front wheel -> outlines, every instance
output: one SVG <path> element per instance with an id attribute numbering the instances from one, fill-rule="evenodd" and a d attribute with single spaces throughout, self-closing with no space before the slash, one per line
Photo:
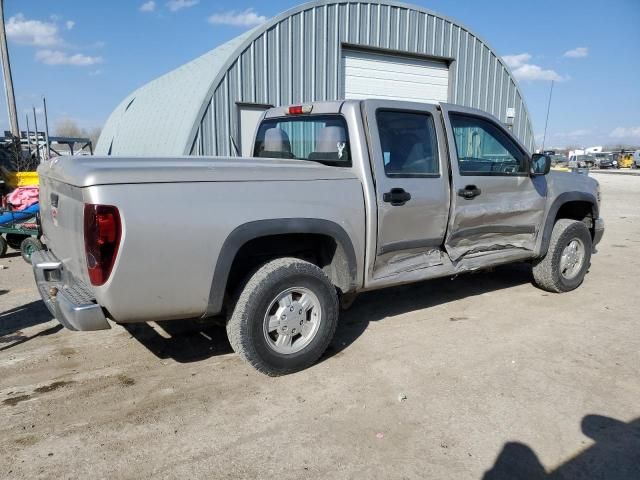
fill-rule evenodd
<path id="1" fill-rule="evenodd" d="M 271 376 L 277 376 L 295 372 L 307 368 L 317 361 L 332 340 L 338 320 L 338 300 L 335 288 L 321 269 L 311 263 L 293 258 L 280 258 L 267 263 L 257 270 L 239 290 L 236 302 L 226 327 L 229 340 L 235 352 L 259 371 Z"/>
<path id="2" fill-rule="evenodd" d="M 583 281 L 589 267 L 592 249 L 592 237 L 587 227 L 583 222 L 567 219 L 559 219 L 554 226 L 548 250 L 544 258 L 537 260 L 533 265 L 533 275 L 535 283 L 544 290 L 557 293 L 566 292 L 576 289 Z"/>

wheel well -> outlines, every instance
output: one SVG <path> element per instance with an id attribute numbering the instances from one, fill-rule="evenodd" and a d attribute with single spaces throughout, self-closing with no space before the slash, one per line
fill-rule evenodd
<path id="1" fill-rule="evenodd" d="M 328 235 L 303 233 L 288 233 L 258 237 L 248 241 L 237 252 L 232 263 L 226 287 L 226 294 L 232 294 L 238 286 L 252 271 L 268 261 L 285 256 L 293 257 L 308 261 L 322 269 L 334 285 L 343 293 L 351 290 L 352 281 L 350 273 L 349 259 L 342 245 L 332 237 Z"/>
<path id="2" fill-rule="evenodd" d="M 554 222 L 560 219 L 571 219 L 584 222 L 590 230 L 593 237 L 593 221 L 594 215 L 593 206 L 590 202 L 584 201 L 571 201 L 562 205 L 558 211 Z"/>

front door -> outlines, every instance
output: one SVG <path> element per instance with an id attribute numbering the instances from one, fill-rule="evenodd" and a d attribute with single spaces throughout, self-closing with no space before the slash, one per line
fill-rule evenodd
<path id="1" fill-rule="evenodd" d="M 373 100 L 365 102 L 365 112 L 371 138 L 370 142 L 377 201 L 378 216 L 377 221 L 378 239 L 375 268 L 379 270 L 399 255 L 420 251 L 439 250 L 443 243 L 446 231 L 450 198 L 446 156 L 444 136 L 438 110 L 432 105 L 404 102 L 389 102 Z M 421 266 L 413 264 L 409 269 Z M 403 268 L 397 262 L 398 270 Z"/>
<path id="2" fill-rule="evenodd" d="M 525 148 L 506 130 L 497 122 L 463 107 L 443 105 L 442 109 L 446 125 L 451 159 L 452 183 L 452 205 L 445 247 L 451 259 L 456 262 L 466 256 L 505 249 L 521 249 L 525 252 L 534 250 L 536 237 L 541 226 L 546 202 L 546 177 L 531 177 L 529 173 L 530 157 Z"/>

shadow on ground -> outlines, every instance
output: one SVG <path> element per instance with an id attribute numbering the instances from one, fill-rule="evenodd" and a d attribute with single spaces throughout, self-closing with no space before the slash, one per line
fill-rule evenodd
<path id="1" fill-rule="evenodd" d="M 526 264 L 512 264 L 498 268 L 493 271 L 461 275 L 454 279 L 448 278 L 434 280 L 362 294 L 350 310 L 342 312 L 335 337 L 322 359 L 329 358 L 345 349 L 360 337 L 370 322 L 378 321 L 399 314 L 432 307 L 460 299 L 531 282 L 530 266 Z M 219 355 L 233 353 L 222 323 L 197 320 L 162 321 L 155 324 L 129 324 L 123 326 L 133 337 L 158 357 L 163 359 L 170 358 L 182 363 L 195 362 Z"/>
<path id="2" fill-rule="evenodd" d="M 595 443 L 549 472 L 546 471 L 534 451 L 527 445 L 515 442 L 505 444 L 493 467 L 485 473 L 483 480 L 564 480 L 587 479 L 627 480 L 640 478 L 640 417 L 628 423 L 607 417 L 598 415 L 588 415 L 583 418 L 581 425 L 583 433 L 592 439 Z"/>
<path id="3" fill-rule="evenodd" d="M 18 307 L 13 308 L 7 311 L 0 313 L 0 336 L 11 334 L 23 329 L 51 321 L 52 317 L 42 301 L 38 300 Z"/>
<path id="4" fill-rule="evenodd" d="M 154 324 L 147 324 L 143 323 L 122 325 L 133 337 L 158 357 L 162 359 L 170 358 L 181 363 L 195 362 L 215 356 L 232 353 L 233 351 L 228 341 L 225 328 L 215 322 L 199 320 L 179 320 L 175 321 L 158 322 Z"/>
<path id="5" fill-rule="evenodd" d="M 334 339 L 322 359 L 329 358 L 347 348 L 362 335 L 370 322 L 380 321 L 393 316 L 413 311 L 425 309 L 486 293 L 532 282 L 530 265 L 522 263 L 497 267 L 493 270 L 437 279 L 360 294 L 350 309 L 342 312 Z M 451 322 L 463 319 L 450 318 Z"/>
<path id="6" fill-rule="evenodd" d="M 40 336 L 52 334 L 63 328 L 59 325 L 55 325 L 50 328 L 30 336 L 23 334 L 21 330 L 34 326 L 50 322 L 52 318 L 51 314 L 44 305 L 42 301 L 34 301 L 34 302 L 14 308 L 0 314 L 0 352 L 8 349 Z"/>

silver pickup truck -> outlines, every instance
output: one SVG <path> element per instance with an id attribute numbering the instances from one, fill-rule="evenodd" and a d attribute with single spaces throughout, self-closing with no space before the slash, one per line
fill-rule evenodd
<path id="1" fill-rule="evenodd" d="M 58 157 L 39 167 L 42 225 L 48 250 L 33 254 L 32 261 L 38 288 L 49 309 L 62 324 L 71 330 L 100 330 L 117 323 L 225 316 L 228 337 L 234 350 L 261 372 L 278 376 L 308 367 L 321 356 L 335 333 L 340 306 L 346 307 L 358 292 L 467 272 L 511 262 L 530 261 L 536 285 L 551 292 L 567 292 L 581 285 L 605 226 L 599 214 L 599 184 L 587 176 L 549 171 L 550 158 L 531 153 L 496 119 L 480 111 L 447 104 L 429 104 L 373 100 L 353 100 L 275 108 L 266 112 L 257 130 L 253 158 L 160 158 Z"/>

